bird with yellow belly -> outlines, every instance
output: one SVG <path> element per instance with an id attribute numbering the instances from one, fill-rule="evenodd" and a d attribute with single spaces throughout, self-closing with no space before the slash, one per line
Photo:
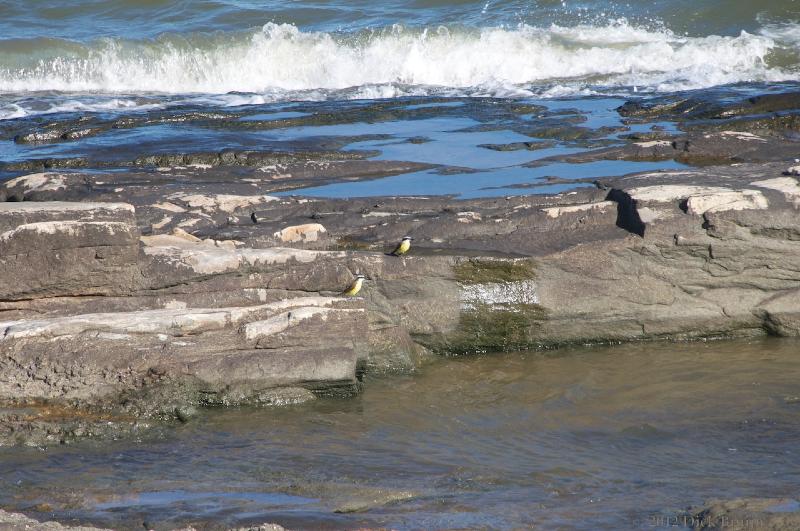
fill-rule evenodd
<path id="1" fill-rule="evenodd" d="M 410 250 L 412 238 L 408 236 L 404 236 L 401 241 L 397 246 L 392 252 L 387 254 L 394 256 L 401 256 L 405 254 Z"/>
<path id="2" fill-rule="evenodd" d="M 361 290 L 366 277 L 362 274 L 358 274 L 347 289 L 342 292 L 341 295 L 349 297 L 355 297 Z M 403 256 L 410 250 L 412 238 L 409 236 L 404 236 L 401 241 L 392 252 L 386 254 L 393 256 Z"/>
<path id="3" fill-rule="evenodd" d="M 366 278 L 364 275 L 358 274 L 351 284 L 346 290 L 342 292 L 342 295 L 350 297 L 356 296 L 360 291 Z"/>

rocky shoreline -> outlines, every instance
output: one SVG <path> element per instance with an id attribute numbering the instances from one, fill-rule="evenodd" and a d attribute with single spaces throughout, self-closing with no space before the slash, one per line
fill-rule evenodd
<path id="1" fill-rule="evenodd" d="M 794 121 L 742 118 L 754 113 L 787 111 L 797 99 L 769 98 L 722 109 L 676 104 L 647 109 L 630 104 L 619 111 L 627 115 L 693 113 L 683 135 L 652 140 L 632 138 L 626 147 L 593 150 L 572 159 L 676 158 L 714 161 L 717 165 L 599 179 L 560 194 L 461 200 L 448 197 L 388 197 L 345 200 L 269 195 L 312 183 L 371 178 L 414 169 L 413 163 L 353 160 L 296 161 L 260 177 L 244 176 L 237 165 L 195 163 L 117 172 L 80 171 L 27 173 L 0 184 L 0 335 L 0 444 L 48 445 L 87 436 L 115 437 L 167 421 L 187 421 L 202 406 L 298 403 L 321 396 L 356 394 L 365 376 L 414 370 L 436 354 L 553 347 L 574 343 L 800 334 L 800 188 L 794 167 Z M 384 254 L 406 233 L 415 236 L 413 252 L 401 258 Z M 368 278 L 364 291 L 354 299 L 339 295 L 358 272 Z M 715 117 L 725 124 L 707 125 Z"/>
<path id="2" fill-rule="evenodd" d="M 548 349 L 573 344 L 758 336 L 800 336 L 800 163 L 796 162 L 798 93 L 716 104 L 684 99 L 647 106 L 631 102 L 618 110 L 629 121 L 661 119 L 680 122 L 680 132 L 631 133 L 624 144 L 550 158 L 562 162 L 674 160 L 692 167 L 595 179 L 549 180 L 575 186 L 562 193 L 463 200 L 448 196 L 327 199 L 286 194 L 308 186 L 379 178 L 427 168 L 446 174 L 454 169 L 401 161 L 366 160 L 367 152 L 344 152 L 328 143 L 300 153 L 284 151 L 199 153 L 138 157 L 125 171 L 91 169 L 32 161 L 9 168 L 18 174 L 0 184 L 0 361 L 0 445 L 49 446 L 86 438 L 105 439 L 142 436 L 188 422 L 206 407 L 288 405 L 334 396 L 353 396 L 370 377 L 413 372 L 437 356 L 521 349 Z M 732 522 L 762 522 L 792 528 L 797 508 L 780 500 L 717 501 L 681 515 L 681 526 L 720 530 Z M 592 131 L 548 115 L 530 136 L 585 139 Z M 0 525 L 12 529 L 68 529 L 0 511 Z M 399 258 L 385 254 L 407 233 L 415 238 L 412 252 Z M 357 297 L 341 296 L 357 273 L 369 279 Z M 490 150 L 538 149 L 540 144 L 484 144 Z M 14 131 L 18 142 L 34 142 L 41 131 Z"/>

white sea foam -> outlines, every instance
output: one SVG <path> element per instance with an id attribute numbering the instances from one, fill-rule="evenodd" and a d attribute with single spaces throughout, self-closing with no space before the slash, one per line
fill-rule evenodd
<path id="1" fill-rule="evenodd" d="M 775 40 L 796 46 L 800 45 L 800 25 L 792 23 L 772 23 L 764 26 L 760 29 L 759 34 L 766 36 Z"/>
<path id="2" fill-rule="evenodd" d="M 32 108 L 27 108 L 21 103 L 9 103 L 5 105 L 0 105 L 0 120 L 17 118 L 32 115 L 77 112 L 99 112 L 129 109 L 140 110 L 160 109 L 163 105 L 156 103 L 147 103 L 133 99 L 113 98 L 97 101 L 95 97 L 94 101 L 82 101 L 75 99 L 70 99 L 52 102 L 49 106 L 43 107 L 41 102 L 36 102 L 36 106 Z"/>
<path id="3" fill-rule="evenodd" d="M 647 92 L 699 88 L 743 81 L 772 81 L 798 79 L 797 72 L 769 65 L 769 54 L 784 44 L 777 42 L 797 32 L 796 26 L 786 26 L 756 35 L 743 32 L 737 36 L 684 37 L 670 31 L 639 28 L 620 20 L 601 27 L 588 25 L 540 28 L 525 25 L 509 28 L 407 30 L 399 26 L 380 31 L 343 35 L 321 32 L 304 32 L 289 24 L 267 24 L 260 30 L 244 34 L 163 37 L 154 41 L 101 40 L 88 45 L 65 43 L 63 53 L 49 41 L 47 51 L 22 66 L 17 56 L 13 66 L 0 64 L 0 92 L 56 91 L 131 94 L 151 93 L 223 95 L 227 105 L 244 105 L 289 100 L 383 98 L 427 94 L 514 97 L 592 93 L 595 87 L 635 86 Z M 31 111 L 8 106 L 0 111 L 0 117 L 11 118 Z M 128 100 L 118 98 L 109 108 L 122 108 Z"/>

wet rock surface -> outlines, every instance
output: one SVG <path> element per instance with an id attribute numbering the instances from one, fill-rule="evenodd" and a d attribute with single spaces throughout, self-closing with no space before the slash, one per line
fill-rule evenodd
<path id="1" fill-rule="evenodd" d="M 0 185 L 0 310 L 0 444 L 52 444 L 86 436 L 106 437 L 134 433 L 162 422 L 188 422 L 200 407 L 286 404 L 357 392 L 365 376 L 416 369 L 434 354 L 551 347 L 573 343 L 775 334 L 800 335 L 800 235 L 796 143 L 791 124 L 750 130 L 740 120 L 781 118 L 794 107 L 792 94 L 714 105 L 687 100 L 659 105 L 625 104 L 619 112 L 632 121 L 645 116 L 684 121 L 679 132 L 630 133 L 622 145 L 558 157 L 567 161 L 676 159 L 699 167 L 573 181 L 585 186 L 557 194 L 464 199 L 446 196 L 333 199 L 287 195 L 287 191 L 321 184 L 365 180 L 435 167 L 428 163 L 367 160 L 363 151 L 340 151 L 341 143 L 319 139 L 296 151 L 236 151 L 128 156 L 138 162 L 124 171 L 91 170 L 18 172 Z M 583 127 L 581 114 L 503 102 L 491 111 L 506 127 L 534 138 L 608 141 L 609 131 Z M 380 122 L 406 112 L 423 119 L 430 111 L 373 106 L 363 112 Z M 180 115 L 193 123 L 254 127 L 234 114 L 222 118 Z M 386 255 L 405 234 L 415 237 L 411 253 L 402 257 Z M 367 276 L 365 287 L 355 298 L 340 295 L 358 273 Z M 538 142 L 483 145 L 490 150 L 539 150 Z M 26 136 L 40 133 L 17 131 L 18 143 L 56 140 Z M 337 121 L 317 108 L 316 115 L 288 120 Z M 534 124 L 519 121 L 526 112 L 539 120 Z M 440 175 L 463 170 L 439 166 Z"/>
<path id="2" fill-rule="evenodd" d="M 624 122 L 631 125 L 657 120 L 675 122 L 680 131 L 669 133 L 653 129 L 648 132 L 638 132 L 620 135 L 631 142 L 574 155 L 555 157 L 570 162 L 586 162 L 596 160 L 617 160 L 642 161 L 673 160 L 687 164 L 704 166 L 708 165 L 785 160 L 792 160 L 797 156 L 796 144 L 800 123 L 798 115 L 799 92 L 787 92 L 749 97 L 726 98 L 724 94 L 718 99 L 703 97 L 667 97 L 648 102 L 630 100 L 617 109 Z"/>

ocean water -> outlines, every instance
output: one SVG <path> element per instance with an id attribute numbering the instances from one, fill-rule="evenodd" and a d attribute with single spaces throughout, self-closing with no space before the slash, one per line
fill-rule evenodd
<path id="1" fill-rule="evenodd" d="M 342 149 L 376 149 L 376 158 L 414 161 L 449 166 L 450 179 L 431 179 L 429 174 L 308 191 L 335 196 L 450 193 L 464 197 L 534 192 L 499 188 L 538 181 L 544 174 L 561 178 L 588 177 L 653 169 L 651 165 L 621 164 L 616 169 L 564 166 L 529 172 L 523 168 L 543 158 L 614 144 L 622 133 L 675 126 L 671 124 L 624 125 L 613 109 L 630 97 L 645 98 L 678 92 L 698 92 L 714 99 L 797 87 L 800 76 L 800 0 L 753 2 L 746 0 L 630 0 L 623 2 L 551 0 L 275 1 L 233 0 L 30 0 L 23 2 L 0 2 L 0 178 L 18 175 L 48 159 L 60 167 L 126 167 L 148 154 L 223 150 L 294 149 L 286 141 L 337 141 Z M 617 128 L 583 138 L 558 138 L 540 150 L 491 152 L 484 145 L 548 139 L 529 130 L 543 120 L 558 121 L 557 109 L 568 123 L 590 129 Z M 539 105 L 554 111 L 548 114 L 511 109 L 511 104 Z M 32 133 L 36 141 L 14 141 Z M 78 131 L 71 137 L 60 135 L 62 131 Z M 559 189 L 542 187 L 542 194 Z"/>
<path id="2" fill-rule="evenodd" d="M 753 2 L 746 0 L 636 0 L 624 2 L 556 0 L 460 0 L 288 2 L 237 0 L 170 1 L 166 0 L 33 0 L 0 4 L 0 118 L 9 119 L 40 113 L 148 109 L 191 102 L 208 106 L 236 106 L 284 101 L 369 99 L 427 95 L 513 98 L 687 90 L 730 84 L 797 80 L 800 66 L 800 6 L 796 0 Z"/>

